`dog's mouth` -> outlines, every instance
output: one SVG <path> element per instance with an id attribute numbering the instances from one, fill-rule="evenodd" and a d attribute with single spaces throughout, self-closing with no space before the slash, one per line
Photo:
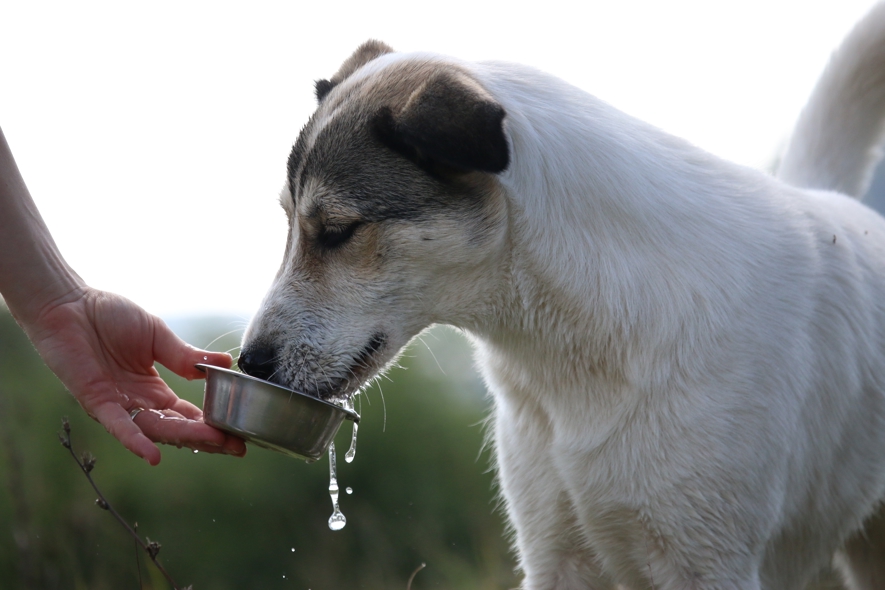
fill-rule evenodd
<path id="1" fill-rule="evenodd" d="M 382 332 L 375 332 L 361 349 L 348 360 L 346 356 L 335 359 L 323 358 L 316 349 L 305 345 L 295 347 L 295 353 L 288 362 L 281 362 L 280 357 L 273 348 L 254 345 L 243 351 L 238 361 L 239 368 L 246 374 L 278 384 L 324 400 L 341 401 L 351 397 L 384 366 L 383 353 L 388 344 L 388 336 Z"/>
<path id="2" fill-rule="evenodd" d="M 387 341 L 386 335 L 380 332 L 373 334 L 369 341 L 355 358 L 352 370 L 362 369 L 371 370 L 372 361 L 376 354 L 383 349 Z"/>
<path id="3" fill-rule="evenodd" d="M 369 380 L 382 365 L 378 360 L 381 352 L 386 346 L 388 339 L 384 333 L 378 332 L 373 334 L 367 343 L 354 357 L 350 365 L 341 376 L 327 381 L 326 386 L 317 390 L 316 396 L 325 400 L 342 400 L 353 396 L 365 382 Z"/>

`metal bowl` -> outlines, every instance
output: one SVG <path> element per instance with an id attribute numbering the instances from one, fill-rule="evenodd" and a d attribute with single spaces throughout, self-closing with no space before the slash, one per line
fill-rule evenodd
<path id="1" fill-rule="evenodd" d="M 325 401 L 239 372 L 199 363 L 196 368 L 206 372 L 206 378 L 203 408 L 205 422 L 214 427 L 242 438 L 259 446 L 312 462 L 324 456 L 342 422 L 347 419 L 358 423 L 360 418 L 357 413 Z"/>

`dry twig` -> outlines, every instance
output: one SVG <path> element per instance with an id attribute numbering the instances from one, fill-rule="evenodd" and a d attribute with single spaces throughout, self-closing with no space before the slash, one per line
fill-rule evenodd
<path id="1" fill-rule="evenodd" d="M 413 572 L 410 577 L 408 581 L 407 588 L 407 590 L 411 590 L 412 583 L 415 577 L 420 571 L 426 567 L 426 563 L 422 562 Z"/>
<path id="2" fill-rule="evenodd" d="M 137 533 L 110 504 L 99 489 L 91 475 L 91 471 L 95 468 L 96 459 L 91 453 L 83 452 L 82 458 L 78 458 L 72 446 L 71 439 L 71 428 L 67 417 L 62 419 L 63 431 L 58 433 L 60 443 L 67 449 L 90 483 L 98 496 L 95 502 L 98 507 L 111 513 L 115 518 L 130 534 L 138 545 L 147 553 L 154 564 L 167 580 L 174 590 L 193 590 L 192 586 L 180 588 L 158 560 L 157 556 L 161 548 L 161 544 L 146 537 L 143 541 Z M 139 578 L 141 574 L 139 565 Z"/>

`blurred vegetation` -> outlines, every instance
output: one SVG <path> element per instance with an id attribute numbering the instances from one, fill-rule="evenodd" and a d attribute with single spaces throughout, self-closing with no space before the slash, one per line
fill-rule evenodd
<path id="1" fill-rule="evenodd" d="M 153 468 L 124 449 L 84 413 L 44 365 L 8 313 L 0 315 L 0 588 L 116 590 L 139 587 L 134 540 L 108 514 L 96 507 L 94 492 L 56 436 L 63 416 L 69 416 L 75 450 L 92 452 L 98 459 L 93 475 L 104 494 L 126 519 L 139 524 L 139 533 L 163 544 L 159 558 L 181 587 L 192 584 L 196 590 L 389 588 L 405 590 L 409 575 L 423 562 L 428 566 L 416 576 L 412 588 L 501 589 L 518 585 L 500 511 L 496 505 L 488 452 L 483 450 L 483 421 L 488 404 L 473 372 L 464 340 L 452 330 L 436 329 L 424 337 L 450 376 L 445 376 L 427 348 L 415 344 L 389 376 L 360 396 L 362 418 L 355 462 L 342 461 L 351 433 L 348 422 L 338 434 L 340 502 L 348 523 L 341 532 L 329 531 L 328 462 L 309 464 L 252 446 L 244 460 L 164 447 L 162 464 Z M 175 323 L 175 328 L 198 347 L 231 329 L 229 321 L 220 319 Z M 179 395 L 201 405 L 202 382 L 189 383 L 171 375 L 168 381 Z M 143 556 L 139 557 L 144 590 L 169 587 Z M 215 351 L 235 348 L 239 334 L 229 334 L 211 345 Z"/>
<path id="2" fill-rule="evenodd" d="M 84 413 L 42 362 L 12 318 L 0 309 L 0 589 L 165 590 L 170 586 L 142 554 L 138 559 L 134 541 L 108 513 L 96 508 L 94 492 L 56 436 L 63 416 L 69 416 L 75 450 L 92 452 L 98 459 L 93 475 L 105 496 L 130 523 L 137 522 L 140 534 L 163 544 L 159 558 L 181 588 L 192 583 L 195 590 L 296 589 L 405 589 L 410 575 L 423 562 L 428 566 L 415 577 L 412 589 L 492 590 L 517 587 L 518 581 L 496 498 L 482 424 L 488 404 L 463 338 L 451 329 L 434 328 L 408 350 L 395 370 L 356 399 L 362 418 L 355 461 L 349 465 L 342 460 L 352 432 L 346 422 L 337 437 L 340 504 L 348 523 L 342 531 L 329 531 L 328 460 L 309 464 L 252 446 L 243 460 L 163 446 L 162 464 L 153 468 L 129 453 Z M 171 326 L 191 343 L 215 350 L 236 350 L 240 332 L 229 318 L 172 321 Z M 201 406 L 202 382 L 187 382 L 160 369 L 177 394 Z M 842 587 L 833 571 L 827 569 L 808 590 L 838 590 Z"/>

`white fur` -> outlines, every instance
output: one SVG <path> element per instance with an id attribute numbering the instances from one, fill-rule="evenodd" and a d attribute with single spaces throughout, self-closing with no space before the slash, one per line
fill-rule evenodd
<path id="1" fill-rule="evenodd" d="M 799 121 L 778 173 L 779 178 L 793 185 L 810 188 L 834 190 L 858 197 L 863 196 L 869 185 L 876 162 L 881 158 L 881 145 L 885 128 L 885 119 L 874 115 L 881 114 L 885 98 L 885 44 L 882 31 L 885 20 L 885 5 L 880 4 L 873 8 L 869 15 L 861 21 L 832 57 Z"/>
<path id="2" fill-rule="evenodd" d="M 760 172 L 727 163 L 624 114 L 551 76 L 518 65 L 453 63 L 467 70 L 504 108 L 513 161 L 499 178 L 503 191 L 500 231 L 475 254 L 452 225 L 436 251 L 411 249 L 397 264 L 397 275 L 413 278 L 429 297 L 392 310 L 360 302 L 352 292 L 346 300 L 320 301 L 291 286 L 298 253 L 293 249 L 247 339 L 264 330 L 281 331 L 285 319 L 325 305 L 329 332 L 351 330 L 356 343 L 379 324 L 399 335 L 397 347 L 430 322 L 447 322 L 465 329 L 476 343 L 479 364 L 494 398 L 494 438 L 499 476 L 527 590 L 627 587 L 634 589 L 801 589 L 885 498 L 885 220 L 853 199 L 840 194 L 794 188 Z M 866 155 L 878 140 L 885 85 L 877 87 L 876 100 L 854 101 L 839 79 L 820 85 L 809 109 L 817 113 L 802 126 L 788 153 L 786 178 L 816 178 L 807 166 L 827 166 L 825 188 L 864 185 L 875 160 Z M 846 63 L 862 63 L 868 49 L 885 41 L 885 11 L 880 6 L 857 33 L 865 38 L 839 57 Z M 805 150 L 815 132 L 839 135 L 838 148 L 858 142 L 821 165 L 822 147 Z M 376 59 L 343 85 L 384 74 L 386 66 L 417 57 L 393 55 Z M 855 136 L 830 121 L 854 109 L 852 116 L 877 132 Z M 421 274 L 438 256 L 454 261 L 438 277 Z M 883 67 L 884 57 L 863 67 Z"/>
<path id="3" fill-rule="evenodd" d="M 515 161 L 501 179 L 513 203 L 513 289 L 516 305 L 494 329 L 475 325 L 481 366 L 495 397 L 495 437 L 502 488 L 515 529 L 527 588 L 595 588 L 616 580 L 635 588 L 800 588 L 885 495 L 885 222 L 848 196 L 795 190 L 754 171 L 719 161 L 542 74 L 500 66 L 482 66 L 474 71 L 508 111 Z M 584 115 L 577 121 L 556 116 L 561 110 Z"/>

